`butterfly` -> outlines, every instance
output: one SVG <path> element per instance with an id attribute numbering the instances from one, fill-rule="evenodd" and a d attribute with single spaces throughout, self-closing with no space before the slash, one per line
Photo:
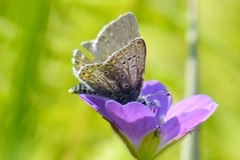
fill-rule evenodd
<path id="1" fill-rule="evenodd" d="M 115 100 L 122 104 L 125 104 L 129 102 L 138 100 L 140 96 L 144 78 L 145 63 L 146 57 L 146 46 L 144 40 L 140 36 L 136 19 L 133 13 L 129 12 L 119 17 L 118 19 L 111 22 L 102 29 L 95 40 L 83 43 L 82 46 L 88 50 L 94 57 L 93 59 L 88 58 L 84 53 L 79 50 L 74 50 L 73 67 L 74 75 L 79 79 L 80 83 L 69 90 L 70 93 L 83 94 L 90 94 L 104 97 Z"/>

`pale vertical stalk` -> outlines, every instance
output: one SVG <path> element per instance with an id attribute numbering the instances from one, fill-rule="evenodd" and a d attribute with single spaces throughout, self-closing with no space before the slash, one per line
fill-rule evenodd
<path id="1" fill-rule="evenodd" d="M 197 40 L 198 36 L 197 23 L 197 10 L 198 12 L 197 5 L 197 0 L 188 0 L 188 21 L 189 25 L 187 34 L 189 49 L 189 54 L 186 62 L 185 85 L 185 96 L 189 96 L 193 95 L 197 93 L 198 74 L 197 53 Z M 199 160 L 198 132 L 197 128 L 195 132 L 194 132 L 183 141 L 181 153 L 181 159 L 184 160 Z"/>

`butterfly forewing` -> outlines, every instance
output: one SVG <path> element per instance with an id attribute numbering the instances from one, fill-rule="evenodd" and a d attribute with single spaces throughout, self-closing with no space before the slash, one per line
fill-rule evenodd
<path id="1" fill-rule="evenodd" d="M 96 40 L 84 42 L 82 45 L 91 53 L 94 55 L 96 61 L 98 62 L 102 62 L 104 61 L 115 52 L 125 46 L 132 40 L 141 35 L 139 33 L 137 21 L 134 14 L 129 12 L 129 13 L 125 14 L 121 16 L 117 19 L 111 22 L 107 25 L 103 27 L 103 28 L 99 33 Z"/>

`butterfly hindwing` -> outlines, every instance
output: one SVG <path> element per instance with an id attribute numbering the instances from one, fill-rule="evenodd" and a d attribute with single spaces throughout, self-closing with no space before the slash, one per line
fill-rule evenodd
<path id="1" fill-rule="evenodd" d="M 145 43 L 143 39 L 138 37 L 138 38 L 135 39 L 129 42 L 129 44 L 121 49 L 115 53 L 110 57 L 107 59 L 107 63 L 113 64 L 117 67 L 124 71 L 127 76 L 126 78 L 128 79 L 133 89 L 141 88 L 143 80 L 144 73 L 145 67 L 146 52 L 146 48 Z"/>
<path id="2" fill-rule="evenodd" d="M 74 58 L 72 59 L 73 67 L 73 71 L 75 75 L 78 78 L 77 74 L 76 74 L 81 68 L 82 67 L 86 65 L 86 64 L 90 64 L 94 62 L 93 61 L 89 59 L 86 55 L 79 50 L 77 49 L 76 48 L 73 52 L 73 56 Z"/>

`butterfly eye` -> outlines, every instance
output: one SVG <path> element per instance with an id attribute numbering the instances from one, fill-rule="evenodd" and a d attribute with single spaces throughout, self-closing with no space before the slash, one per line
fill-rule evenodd
<path id="1" fill-rule="evenodd" d="M 124 88 L 128 88 L 129 86 L 130 85 L 126 84 L 125 83 Z"/>

